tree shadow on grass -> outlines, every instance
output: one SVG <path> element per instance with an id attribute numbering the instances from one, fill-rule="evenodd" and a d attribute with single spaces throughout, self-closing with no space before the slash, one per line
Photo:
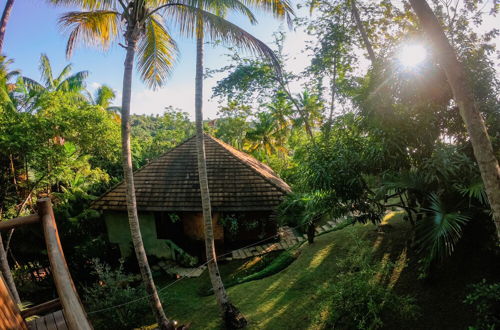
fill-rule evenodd
<path id="1" fill-rule="evenodd" d="M 391 287 L 397 294 L 414 296 L 420 308 L 420 316 L 416 322 L 402 321 L 391 315 L 384 315 L 384 329 L 464 329 L 473 323 L 471 309 L 462 303 L 465 296 L 467 284 L 478 281 L 483 277 L 495 279 L 498 274 L 498 259 L 477 255 L 477 251 L 458 251 L 439 275 L 439 280 L 430 285 L 418 280 L 418 270 L 417 257 L 412 249 L 406 248 L 410 237 L 410 226 L 400 218 L 392 220 L 378 229 L 372 225 L 358 225 L 318 237 L 313 245 L 303 245 L 300 257 L 284 270 L 267 278 L 238 285 L 229 289 L 228 293 L 234 304 L 239 307 L 249 321 L 249 329 L 316 329 L 327 328 L 327 322 L 332 313 L 331 298 L 331 285 L 340 269 L 338 264 L 351 250 L 357 236 L 369 243 L 373 250 L 374 258 L 380 265 L 393 264 L 389 272 L 378 274 L 377 283 Z M 165 291 L 165 309 L 168 315 L 185 322 L 192 322 L 192 329 L 221 329 L 219 313 L 213 296 L 201 297 L 196 294 L 200 279 L 188 279 Z M 471 246 L 469 241 L 464 247 Z"/>

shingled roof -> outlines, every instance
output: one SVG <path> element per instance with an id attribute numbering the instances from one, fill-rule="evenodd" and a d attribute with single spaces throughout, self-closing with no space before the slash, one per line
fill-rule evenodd
<path id="1" fill-rule="evenodd" d="M 206 152 L 208 177 L 211 201 L 213 211 L 246 211 L 273 210 L 292 189 L 269 167 L 250 156 L 209 135 L 204 136 Z M 134 173 L 136 191 L 137 205 L 139 211 L 201 211 L 201 200 L 198 180 L 195 137 L 192 137 L 173 149 L 152 161 Z M 126 210 L 125 184 L 122 182 L 92 203 L 93 208 L 105 210 Z"/>

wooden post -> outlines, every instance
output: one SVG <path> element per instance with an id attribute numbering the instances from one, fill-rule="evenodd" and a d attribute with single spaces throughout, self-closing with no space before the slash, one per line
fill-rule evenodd
<path id="1" fill-rule="evenodd" d="M 82 305 L 71 277 L 64 255 L 60 241 L 51 202 L 49 198 L 44 198 L 37 201 L 38 213 L 41 219 L 44 232 L 48 255 L 56 288 L 60 299 L 67 325 L 70 330 L 89 330 L 93 329 L 88 319 L 85 311 Z"/>

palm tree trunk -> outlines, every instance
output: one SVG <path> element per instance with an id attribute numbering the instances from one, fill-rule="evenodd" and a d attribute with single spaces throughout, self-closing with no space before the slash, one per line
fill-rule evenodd
<path id="1" fill-rule="evenodd" d="M 130 116 L 131 90 L 132 81 L 133 65 L 137 41 L 136 30 L 132 27 L 126 32 L 127 40 L 127 49 L 124 67 L 122 110 L 122 122 L 121 126 L 122 144 L 122 157 L 124 176 L 126 187 L 126 197 L 129 223 L 133 245 L 143 281 L 150 299 L 150 303 L 155 317 L 158 323 L 160 329 L 174 329 L 173 325 L 167 319 L 154 283 L 151 271 L 148 262 L 141 234 L 138 216 L 133 173 L 130 140 L 131 131 Z"/>
<path id="2" fill-rule="evenodd" d="M 199 18 L 197 23 L 197 41 L 195 91 L 195 111 L 196 133 L 197 156 L 198 170 L 204 223 L 205 237 L 206 256 L 208 263 L 208 270 L 214 293 L 222 314 L 223 320 L 227 329 L 239 329 L 246 326 L 246 320 L 239 310 L 231 303 L 224 287 L 220 274 L 217 263 L 213 231 L 212 218 L 206 162 L 203 127 L 202 101 L 203 95 L 203 33 Z"/>
<path id="3" fill-rule="evenodd" d="M 459 61 L 454 49 L 450 44 L 438 20 L 425 0 L 410 0 L 410 3 L 420 21 L 422 29 L 427 34 L 434 46 L 438 59 L 444 70 L 453 93 L 454 99 L 459 108 L 460 114 L 468 131 L 476 160 L 477 161 L 488 198 L 493 213 L 493 217 L 497 230 L 497 235 L 500 239 L 500 168 L 492 147 L 484 121 L 474 101 L 474 96 L 466 75 L 464 67 Z"/>
<path id="4" fill-rule="evenodd" d="M 4 39 L 6 30 L 6 28 L 10 15 L 12 8 L 14 4 L 15 0 L 7 0 L 2 16 L 0 22 L 0 54 L 2 54 L 3 48 Z"/>
<path id="5" fill-rule="evenodd" d="M 357 8 L 355 0 L 351 0 L 351 11 L 357 28 L 362 38 L 369 56 L 371 63 L 372 61 L 372 66 L 374 66 L 376 62 L 376 57 L 371 43 L 369 39 L 365 29 L 359 15 L 359 12 Z"/>
<path id="6" fill-rule="evenodd" d="M 15 283 L 11 273 L 10 268 L 8 262 L 7 255 L 5 251 L 2 239 L 2 235 L 0 233 L 0 268 L 7 285 L 10 291 L 16 304 L 20 304 L 21 302 Z"/>

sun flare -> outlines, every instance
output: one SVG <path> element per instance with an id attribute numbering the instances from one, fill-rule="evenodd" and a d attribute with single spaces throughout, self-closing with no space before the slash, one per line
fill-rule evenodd
<path id="1" fill-rule="evenodd" d="M 421 45 L 417 44 L 413 44 L 411 45 L 407 45 L 402 47 L 397 56 L 399 61 L 404 67 L 411 68 L 415 67 L 421 63 L 425 60 L 427 56 L 427 52 L 425 48 Z"/>

